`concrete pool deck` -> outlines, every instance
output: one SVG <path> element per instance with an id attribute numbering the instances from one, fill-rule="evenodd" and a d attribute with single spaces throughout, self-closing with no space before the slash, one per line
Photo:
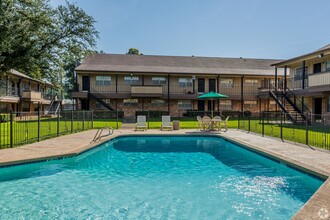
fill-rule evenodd
<path id="1" fill-rule="evenodd" d="M 145 134 L 163 135 L 167 134 L 178 135 L 182 134 L 199 135 L 218 135 L 233 141 L 244 145 L 251 149 L 286 162 L 288 164 L 299 168 L 327 180 L 302 208 L 297 212 L 293 219 L 330 219 L 330 152 L 323 151 L 283 142 L 277 139 L 262 137 L 257 135 L 235 130 L 230 130 L 226 132 L 205 132 L 189 129 L 183 129 L 175 131 L 162 131 L 158 130 L 138 131 L 133 131 L 131 128 L 126 130 L 123 129 L 114 131 L 114 134 L 95 143 L 91 143 L 97 130 L 90 130 L 47 140 L 14 148 L 0 150 L 0 167 L 37 161 L 53 159 L 77 155 L 100 144 L 110 139 L 123 135 L 130 135 L 134 134 L 138 135 Z"/>

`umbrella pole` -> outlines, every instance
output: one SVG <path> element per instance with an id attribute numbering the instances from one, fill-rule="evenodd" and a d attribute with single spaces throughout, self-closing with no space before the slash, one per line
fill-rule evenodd
<path id="1" fill-rule="evenodd" d="M 213 119 L 213 100 L 211 100 L 211 116 Z"/>

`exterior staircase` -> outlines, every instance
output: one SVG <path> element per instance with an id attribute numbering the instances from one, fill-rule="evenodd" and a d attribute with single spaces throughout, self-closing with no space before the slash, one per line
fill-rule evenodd
<path id="1" fill-rule="evenodd" d="M 307 120 L 308 124 L 311 124 L 311 113 L 309 109 L 307 107 L 291 90 L 287 88 L 286 90 L 278 89 L 273 85 L 269 91 L 270 95 L 277 104 L 286 114 L 287 119 L 291 121 L 292 123 L 297 124 L 305 124 Z"/>
<path id="2" fill-rule="evenodd" d="M 97 95 L 94 94 L 90 92 L 88 94 L 88 98 L 92 99 L 96 101 L 106 108 L 110 111 L 115 111 L 111 106 L 103 101 L 101 97 L 100 99 L 98 96 L 102 95 L 98 93 Z"/>
<path id="3" fill-rule="evenodd" d="M 57 112 L 59 112 L 62 100 L 52 100 L 47 110 L 45 110 L 45 115 L 55 115 L 59 113 Z"/>

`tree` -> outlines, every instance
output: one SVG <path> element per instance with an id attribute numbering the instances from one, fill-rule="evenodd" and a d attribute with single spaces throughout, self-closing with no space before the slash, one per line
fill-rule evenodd
<path id="1" fill-rule="evenodd" d="M 52 8 L 48 0 L 35 0 L 31 1 L 21 0 L 0 0 L 0 73 L 2 74 L 11 69 L 16 69 L 25 73 L 33 77 L 46 79 L 57 86 L 61 87 L 62 82 L 58 80 L 64 78 L 64 69 L 73 61 L 81 60 L 87 51 L 92 51 L 96 44 L 96 40 L 98 33 L 94 27 L 95 20 L 84 12 L 81 8 L 69 3 Z"/>
<path id="2" fill-rule="evenodd" d="M 137 48 L 130 48 L 128 52 L 125 54 L 132 55 L 143 55 L 142 52 L 141 54 Z"/>

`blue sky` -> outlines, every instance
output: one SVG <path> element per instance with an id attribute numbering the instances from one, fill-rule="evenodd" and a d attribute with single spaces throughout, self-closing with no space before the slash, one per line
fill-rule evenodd
<path id="1" fill-rule="evenodd" d="M 281 58 L 285 59 L 310 52 L 330 43 L 330 27 L 329 23 L 330 1 L 326 0 L 223 0 L 106 0 L 68 0 L 82 8 L 97 21 L 95 25 L 100 34 L 98 42 L 98 49 L 110 53 L 125 54 L 131 47 L 138 48 L 144 55 L 167 55 L 188 56 L 233 57 L 262 58 Z M 65 4 L 65 0 L 51 0 L 52 5 Z"/>

